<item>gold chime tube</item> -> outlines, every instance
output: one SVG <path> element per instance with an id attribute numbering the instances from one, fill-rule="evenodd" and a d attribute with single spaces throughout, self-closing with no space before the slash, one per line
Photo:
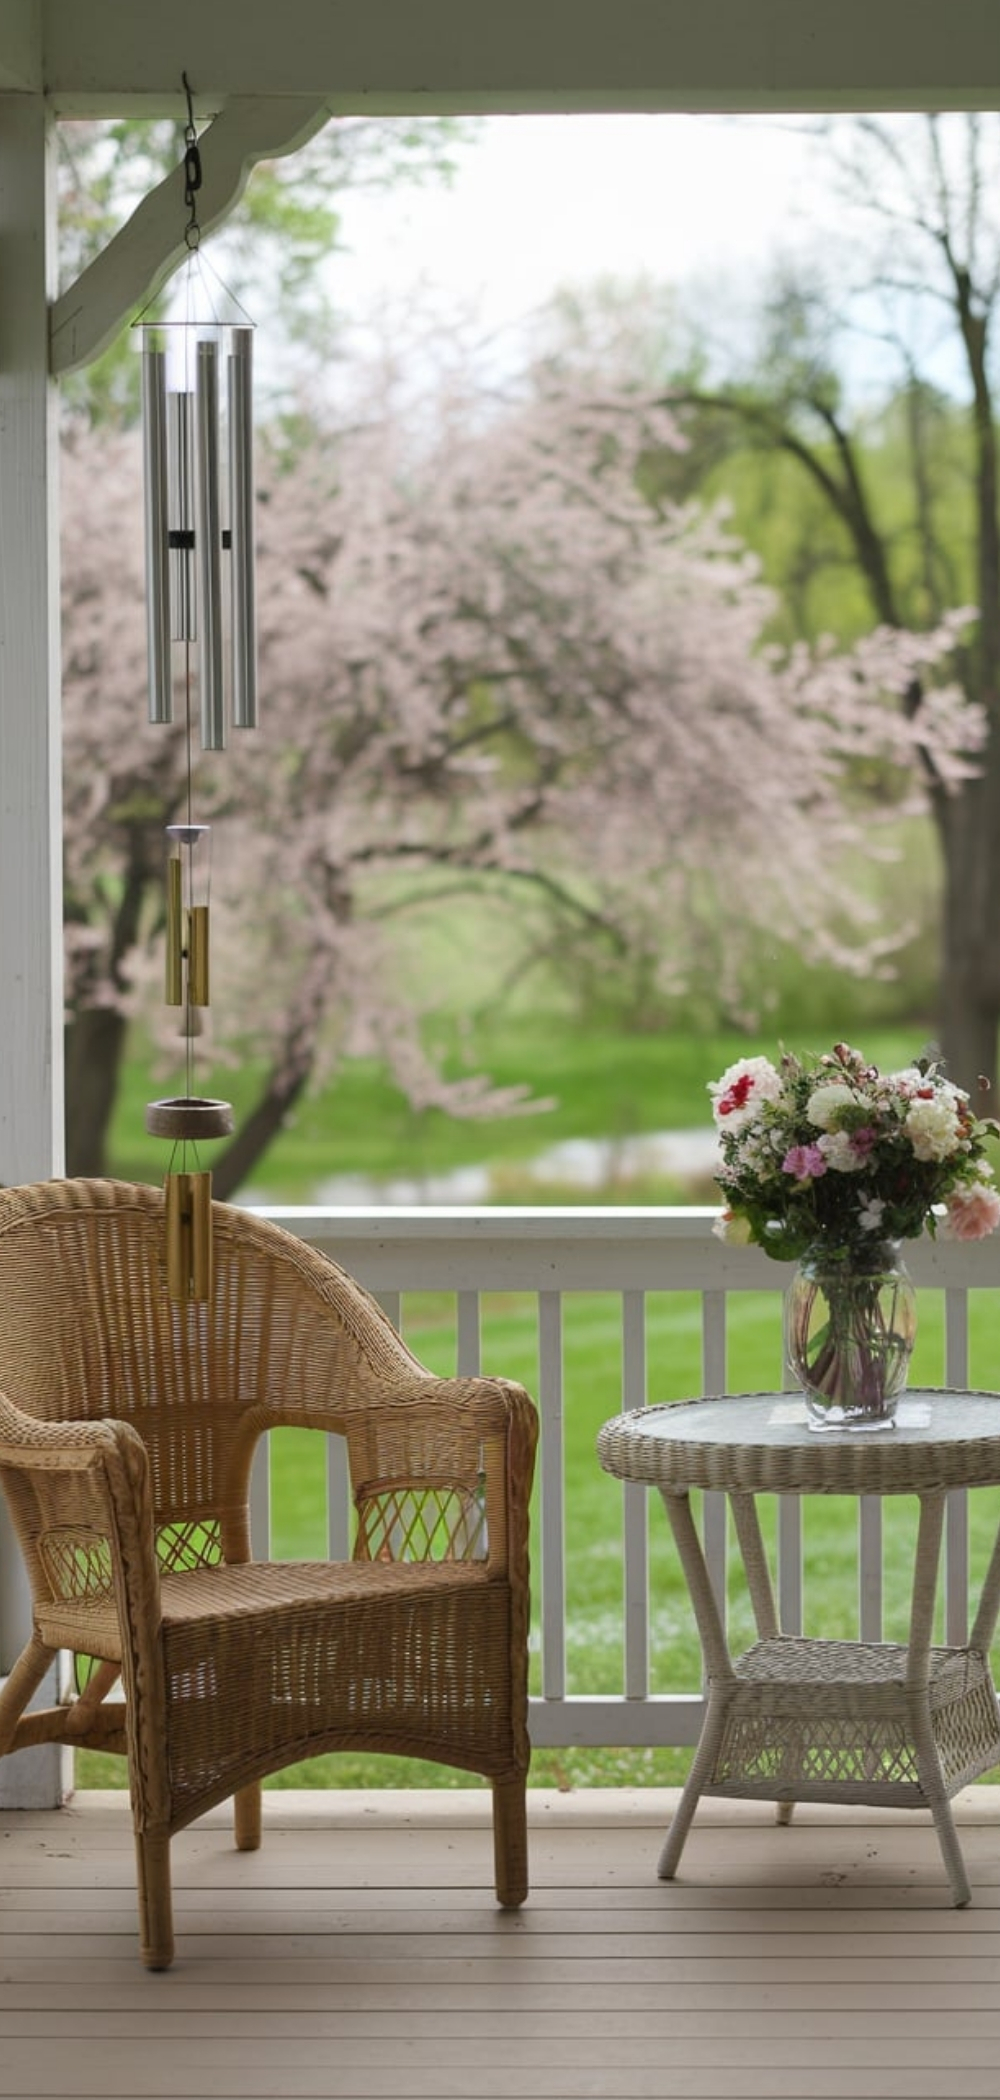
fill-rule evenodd
<path id="1" fill-rule="evenodd" d="M 170 636 L 170 564 L 168 518 L 168 455 L 166 369 L 165 352 L 144 339 L 142 368 L 148 679 L 149 683 L 149 722 L 168 725 L 173 719 Z"/>
<path id="2" fill-rule="evenodd" d="M 232 718 L 234 727 L 254 729 L 257 725 L 255 573 L 254 566 L 254 499 L 252 377 L 253 330 L 249 328 L 233 328 L 228 365 L 229 466 L 232 656 Z"/>
<path id="3" fill-rule="evenodd" d="M 167 826 L 169 856 L 167 865 L 166 930 L 166 1002 L 187 1009 L 181 1033 L 188 1035 L 200 1032 L 196 1010 L 210 1004 L 209 934 L 210 826 L 192 823 Z"/>
<path id="4" fill-rule="evenodd" d="M 201 738 L 203 749 L 219 750 L 226 747 L 221 602 L 221 526 L 219 480 L 219 423 L 218 351 L 214 341 L 199 341 L 197 348 L 196 421 L 196 541 L 198 564 L 199 677 L 201 708 Z"/>
<path id="5" fill-rule="evenodd" d="M 188 918 L 188 1001 L 192 1007 L 207 1007 L 210 1003 L 209 938 L 209 909 L 207 903 L 191 906 Z"/>
<path id="6" fill-rule="evenodd" d="M 167 1292 L 171 1300 L 178 1303 L 208 1302 L 212 1287 L 212 1254 L 211 1171 L 168 1173 L 164 1183 L 166 1235 Z"/>
<path id="7" fill-rule="evenodd" d="M 167 1174 L 164 1185 L 165 1208 L 167 1291 L 172 1302 L 187 1302 L 191 1267 L 191 1237 L 190 1176 L 184 1173 Z"/>
<path id="8" fill-rule="evenodd" d="M 167 866 L 166 924 L 166 977 L 165 1000 L 168 1005 L 178 1006 L 183 1003 L 184 915 L 182 896 L 182 863 L 179 849 L 171 851 Z"/>
<path id="9" fill-rule="evenodd" d="M 210 1170 L 189 1175 L 191 1211 L 191 1247 L 190 1298 L 197 1302 L 208 1302 L 212 1296 L 213 1263 L 211 1193 L 212 1189 L 212 1176 Z"/>

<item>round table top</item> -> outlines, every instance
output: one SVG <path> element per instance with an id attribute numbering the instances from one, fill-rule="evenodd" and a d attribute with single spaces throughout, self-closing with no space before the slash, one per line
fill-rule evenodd
<path id="1" fill-rule="evenodd" d="M 793 1392 L 770 1392 L 655 1405 L 619 1416 L 604 1424 L 598 1439 L 598 1458 L 604 1470 L 618 1477 L 681 1492 L 693 1487 L 738 1492 L 891 1494 L 1000 1483 L 1000 1394 L 917 1388 L 900 1399 L 895 1426 L 875 1431 L 815 1431 L 809 1426 L 803 1397 Z"/>

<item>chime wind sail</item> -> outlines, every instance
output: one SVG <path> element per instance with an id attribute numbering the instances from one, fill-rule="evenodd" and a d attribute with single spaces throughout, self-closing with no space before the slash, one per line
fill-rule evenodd
<path id="1" fill-rule="evenodd" d="M 200 259 L 196 199 L 202 173 L 187 76 L 183 78 L 188 101 L 184 170 L 188 256 L 180 319 L 141 323 L 149 716 L 155 725 L 175 722 L 175 689 L 182 691 L 187 752 L 186 821 L 167 826 L 165 1003 L 179 1010 L 179 1032 L 185 1044 L 186 1092 L 147 1105 L 146 1129 L 174 1144 L 165 1180 L 167 1291 L 175 1302 L 206 1301 L 212 1290 L 211 1173 L 200 1165 L 197 1144 L 232 1132 L 231 1105 L 194 1092 L 194 1047 L 210 1003 L 210 826 L 193 821 L 193 693 L 197 689 L 202 750 L 224 750 L 229 726 L 253 729 L 257 720 L 254 551 L 252 327 L 229 293 L 224 314 Z"/>

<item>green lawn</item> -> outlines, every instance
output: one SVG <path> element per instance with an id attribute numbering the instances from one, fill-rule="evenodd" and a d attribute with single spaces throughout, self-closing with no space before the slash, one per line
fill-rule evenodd
<path id="1" fill-rule="evenodd" d="M 523 1017 L 508 1035 L 483 1025 L 466 1049 L 473 1069 L 485 1069 L 497 1085 L 529 1088 L 536 1109 L 495 1118 L 456 1120 L 435 1109 L 413 1111 L 376 1065 L 363 1061 L 348 1063 L 330 1087 L 302 1102 L 252 1176 L 254 1191 L 277 1203 L 313 1203 L 323 1181 L 334 1175 L 417 1178 L 487 1161 L 493 1173 L 492 1201 L 567 1201 L 566 1188 L 526 1188 L 518 1167 L 562 1140 L 580 1138 L 615 1139 L 648 1132 L 704 1126 L 711 1122 L 707 1084 L 736 1059 L 757 1051 L 778 1055 L 776 1037 L 751 1038 L 731 1032 L 708 1035 L 632 1035 L 606 1024 L 574 1029 L 550 1015 Z M 112 1130 L 111 1168 L 128 1179 L 159 1181 L 165 1169 L 166 1147 L 144 1133 L 144 1106 L 154 1089 L 140 1057 L 128 1069 Z M 929 1029 L 919 1024 L 908 1029 L 882 1027 L 866 1031 L 860 1043 L 870 1057 L 888 1069 L 908 1062 L 924 1048 Z M 238 1114 L 251 1104 L 260 1073 L 252 1067 L 200 1075 L 198 1090 L 232 1099 Z M 660 1183 L 653 1190 L 612 1184 L 591 1201 L 685 1200 L 683 1192 Z M 836 1038 L 833 1028 L 789 1039 L 792 1048 L 823 1050 Z M 206 1165 L 218 1147 L 204 1146 Z"/>

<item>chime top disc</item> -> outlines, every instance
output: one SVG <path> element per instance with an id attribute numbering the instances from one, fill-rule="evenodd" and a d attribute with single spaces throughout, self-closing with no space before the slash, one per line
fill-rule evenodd
<path id="1" fill-rule="evenodd" d="M 224 1100 L 200 1097 L 175 1097 L 155 1101 L 146 1105 L 145 1128 L 149 1134 L 175 1140 L 207 1140 L 231 1134 L 234 1128 L 232 1104 Z"/>

